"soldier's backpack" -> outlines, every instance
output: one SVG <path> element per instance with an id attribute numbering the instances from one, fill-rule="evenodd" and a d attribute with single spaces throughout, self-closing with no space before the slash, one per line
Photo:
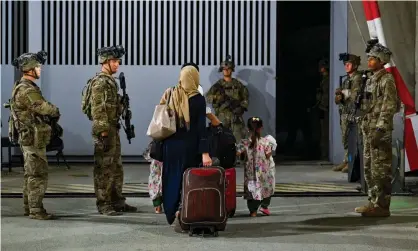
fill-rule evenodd
<path id="1" fill-rule="evenodd" d="M 19 136 L 19 134 L 16 126 L 15 123 L 16 120 L 13 114 L 15 113 L 12 111 L 11 104 L 12 102 L 10 98 L 9 101 L 9 102 L 4 104 L 4 107 L 10 109 L 10 113 L 8 121 L 8 131 L 9 141 L 13 144 L 18 144 Z"/>
<path id="2" fill-rule="evenodd" d="M 92 120 L 91 109 L 91 104 L 92 82 L 98 78 L 101 74 L 98 74 L 92 78 L 88 80 L 85 86 L 82 91 L 82 97 L 81 104 L 82 112 L 87 116 L 89 120 Z"/>
<path id="3" fill-rule="evenodd" d="M 98 77 L 96 76 L 87 81 L 87 83 L 83 89 L 82 92 L 82 99 L 81 104 L 82 112 L 87 116 L 89 120 L 92 120 L 91 109 L 91 104 L 90 100 L 91 96 L 91 83 L 94 82 L 92 81 Z"/>
<path id="4" fill-rule="evenodd" d="M 20 122 L 17 117 L 14 111 L 14 97 L 16 94 L 19 88 L 25 84 L 20 84 L 20 81 L 16 81 L 12 92 L 12 96 L 7 103 L 4 104 L 4 107 L 9 109 L 10 113 L 8 121 L 9 130 L 8 131 L 9 141 L 13 144 L 18 145 L 19 135 L 18 129 L 16 123 Z"/>
<path id="5" fill-rule="evenodd" d="M 230 130 L 222 125 L 216 126 L 217 127 L 209 125 L 207 128 L 208 132 L 209 147 L 210 157 L 219 159 L 219 165 L 225 169 L 232 168 L 235 166 L 236 158 L 236 140 L 231 130 Z"/>
<path id="6" fill-rule="evenodd" d="M 98 77 L 103 76 L 104 76 L 110 79 L 111 78 L 107 75 L 102 73 L 100 73 L 88 80 L 85 86 L 82 91 L 82 100 L 81 104 L 82 112 L 87 116 L 89 120 L 92 120 L 91 109 L 91 101 L 92 85 L 93 81 L 97 79 Z"/>

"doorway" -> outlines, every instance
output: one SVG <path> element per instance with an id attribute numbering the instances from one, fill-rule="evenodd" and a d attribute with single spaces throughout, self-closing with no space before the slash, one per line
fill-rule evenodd
<path id="1" fill-rule="evenodd" d="M 314 106 L 316 97 L 316 90 L 319 86 L 321 78 L 318 71 L 318 61 L 322 58 L 329 58 L 330 46 L 330 2 L 320 2 L 278 1 L 277 6 L 277 70 L 278 77 L 276 91 L 276 134 L 279 142 L 277 157 L 282 160 L 296 161 L 301 160 L 320 160 L 319 143 L 319 118 L 308 112 L 308 108 Z"/>

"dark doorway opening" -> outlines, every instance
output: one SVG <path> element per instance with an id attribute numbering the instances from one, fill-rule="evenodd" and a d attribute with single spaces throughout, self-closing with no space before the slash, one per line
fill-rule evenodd
<path id="1" fill-rule="evenodd" d="M 318 71 L 318 61 L 322 58 L 329 58 L 330 44 L 330 2 L 301 2 L 279 1 L 277 5 L 277 74 L 278 78 L 276 89 L 276 132 L 279 143 L 277 154 L 280 160 L 320 160 L 319 143 L 319 118 L 308 112 L 308 108 L 315 104 L 316 90 L 319 86 L 321 77 Z"/>

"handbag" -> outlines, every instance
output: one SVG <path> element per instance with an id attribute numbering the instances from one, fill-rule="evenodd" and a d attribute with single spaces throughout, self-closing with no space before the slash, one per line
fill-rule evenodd
<path id="1" fill-rule="evenodd" d="M 163 162 L 163 142 L 161 141 L 153 140 L 150 145 L 150 152 L 149 154 L 150 158 L 157 160 L 161 162 Z"/>
<path id="2" fill-rule="evenodd" d="M 176 121 L 175 114 L 169 106 L 170 101 L 171 97 L 172 89 L 170 90 L 166 104 L 162 105 L 156 105 L 153 117 L 150 123 L 147 131 L 147 135 L 154 139 L 154 140 L 161 141 L 167 138 L 172 135 L 176 132 Z"/>

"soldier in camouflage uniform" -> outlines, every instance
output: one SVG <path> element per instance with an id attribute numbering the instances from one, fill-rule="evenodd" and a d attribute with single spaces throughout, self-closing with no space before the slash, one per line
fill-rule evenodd
<path id="1" fill-rule="evenodd" d="M 94 186 L 97 199 L 96 203 L 98 210 L 101 214 L 112 216 L 121 214 L 121 212 L 136 212 L 137 208 L 129 205 L 125 203 L 126 198 L 123 197 L 122 192 L 123 182 L 124 176 L 121 157 L 121 147 L 119 131 L 120 129 L 119 119 L 123 110 L 121 97 L 118 93 L 119 88 L 113 75 L 117 72 L 120 62 L 120 58 L 126 53 L 121 45 L 114 47 L 106 47 L 98 50 L 99 58 L 99 63 L 102 64 L 102 70 L 91 81 L 91 94 L 90 99 L 91 107 L 92 133 L 94 144 L 94 156 L 95 160 L 94 171 Z"/>
<path id="2" fill-rule="evenodd" d="M 232 77 L 232 73 L 235 68 L 235 66 L 230 56 L 220 65 L 219 72 L 223 72 L 223 78 L 217 81 L 209 90 L 206 95 L 206 99 L 208 103 L 212 104 L 216 115 L 225 127 L 229 128 L 233 133 L 238 143 L 243 138 L 245 138 L 246 132 L 243 116 L 244 112 L 247 111 L 249 103 L 249 96 L 248 89 L 237 79 Z"/>
<path id="3" fill-rule="evenodd" d="M 27 53 L 23 54 L 13 61 L 13 65 L 23 72 L 23 76 L 19 81 L 15 83 L 12 93 L 12 97 L 10 101 L 11 119 L 11 126 L 10 131 L 16 129 L 18 136 L 18 142 L 24 155 L 24 182 L 23 191 L 25 215 L 32 219 L 45 220 L 52 219 L 53 215 L 47 213 L 43 206 L 42 200 L 47 189 L 48 179 L 48 163 L 46 153 L 46 147 L 49 143 L 51 136 L 51 128 L 46 122 L 46 116 L 58 119 L 60 116 L 59 109 L 54 105 L 45 100 L 40 89 L 35 82 L 41 75 L 41 65 L 45 63 L 47 54 L 41 51 L 37 53 Z"/>
<path id="4" fill-rule="evenodd" d="M 319 71 L 322 77 L 320 84 L 320 86 L 317 90 L 316 97 L 316 104 L 313 108 L 317 109 L 319 113 L 320 123 L 320 142 L 321 160 L 328 160 L 328 153 L 329 131 L 329 63 L 327 59 L 323 59 L 319 61 Z"/>
<path id="5" fill-rule="evenodd" d="M 365 97 L 362 102 L 361 111 L 366 114 L 363 116 L 361 125 L 363 134 L 364 148 L 364 167 L 365 177 L 368 188 L 368 197 L 369 203 L 364 206 L 355 208 L 356 212 L 368 217 L 374 216 L 379 217 L 385 217 L 390 216 L 390 208 L 392 185 L 391 186 L 392 174 L 392 140 L 393 118 L 399 107 L 397 91 L 393 75 L 385 70 L 384 65 L 390 62 L 392 53 L 389 49 L 378 43 L 378 40 L 370 40 L 366 51 L 368 56 L 368 67 L 374 74 L 367 80 L 365 93 Z"/>
<path id="6" fill-rule="evenodd" d="M 349 128 L 348 126 L 349 122 L 348 120 L 349 114 L 353 108 L 356 97 L 361 85 L 362 79 L 361 73 L 358 71 L 358 67 L 360 64 L 360 57 L 352 54 L 342 53 L 344 54 L 340 54 L 340 60 L 342 60 L 344 64 L 346 72 L 348 76 L 343 82 L 340 87 L 336 90 L 335 95 L 335 104 L 337 104 L 339 109 L 340 119 L 340 124 L 342 136 L 342 141 L 344 148 L 345 153 L 343 163 L 334 167 L 332 170 L 335 171 L 341 171 L 347 174 L 348 170 L 348 138 Z"/>

